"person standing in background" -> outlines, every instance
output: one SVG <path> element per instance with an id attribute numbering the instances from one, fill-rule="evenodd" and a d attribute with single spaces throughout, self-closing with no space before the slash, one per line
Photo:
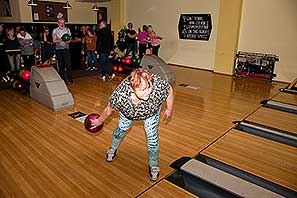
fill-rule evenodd
<path id="1" fill-rule="evenodd" d="M 88 27 L 86 36 L 83 38 L 82 42 L 86 47 L 86 51 L 88 58 L 88 66 L 86 70 L 96 70 L 97 68 L 97 56 L 95 52 L 96 50 L 97 37 L 94 33 L 93 29 Z"/>
<path id="2" fill-rule="evenodd" d="M 137 52 L 137 39 L 136 41 L 137 36 L 137 32 L 133 29 L 133 25 L 132 23 L 128 23 L 128 29 L 126 31 L 126 36 L 125 40 L 126 44 L 126 51 L 125 56 L 129 56 L 129 55 L 132 50 L 132 55 L 134 58 Z"/>
<path id="3" fill-rule="evenodd" d="M 45 27 L 41 37 L 41 42 L 43 46 L 42 49 L 42 63 L 43 63 L 49 59 L 54 55 L 54 49 L 52 35 L 51 35 L 48 27 Z"/>
<path id="4" fill-rule="evenodd" d="M 157 56 L 158 56 L 158 54 L 160 46 L 160 40 L 164 39 L 163 38 L 159 36 L 157 36 L 151 25 L 148 25 L 148 32 L 150 40 L 149 38 L 148 42 L 150 43 L 151 49 L 151 53 Z"/>
<path id="5" fill-rule="evenodd" d="M 86 49 L 86 45 L 83 41 L 85 37 L 87 34 L 87 32 L 88 26 L 86 26 L 82 25 L 79 29 L 79 33 L 78 31 L 76 38 L 74 39 L 78 39 L 82 41 L 81 44 L 81 63 L 86 65 L 88 64 L 87 59 Z M 88 70 L 91 68 L 87 67 L 86 70 Z"/>
<path id="6" fill-rule="evenodd" d="M 5 34 L 3 26 L 3 24 L 0 24 L 0 46 L 3 46 L 5 39 Z"/>
<path id="7" fill-rule="evenodd" d="M 7 56 L 5 52 L 4 45 L 6 39 L 5 38 L 5 34 L 3 26 L 3 24 L 0 24 L 0 72 L 6 72 L 8 69 L 8 63 Z"/>
<path id="8" fill-rule="evenodd" d="M 19 34 L 21 26 L 16 26 L 15 29 L 15 33 L 16 35 Z"/>
<path id="9" fill-rule="evenodd" d="M 56 53 L 59 66 L 59 69 L 60 75 L 63 80 L 67 80 L 68 83 L 71 84 L 73 83 L 72 74 L 71 61 L 69 45 L 70 41 L 71 40 L 65 41 L 62 40 L 62 36 L 65 34 L 69 34 L 71 37 L 71 34 L 70 29 L 65 27 L 65 20 L 62 15 L 63 14 L 59 13 L 57 18 L 59 19 L 57 21 L 58 27 L 54 29 L 52 35 L 53 39 L 53 43 L 55 44 Z M 66 71 L 66 76 L 65 74 Z"/>
<path id="10" fill-rule="evenodd" d="M 7 52 L 8 59 L 10 64 L 10 71 L 13 72 L 20 70 L 21 54 L 20 48 L 20 44 L 18 40 L 15 36 L 14 28 L 13 27 L 9 27 L 6 29 L 6 33 L 7 37 L 5 43 L 5 50 L 16 50 L 12 52 Z M 20 51 L 17 51 L 18 50 Z"/>
<path id="11" fill-rule="evenodd" d="M 24 27 L 22 27 L 21 26 L 20 31 L 17 35 L 18 40 L 20 44 L 22 57 L 24 62 L 25 69 L 30 71 L 32 66 L 33 66 L 35 62 L 34 51 L 33 40 L 32 36 L 28 33 L 26 31 Z"/>
<path id="12" fill-rule="evenodd" d="M 99 63 L 101 67 L 101 73 L 99 77 L 104 81 L 106 80 L 106 74 L 110 75 L 109 76 L 109 80 L 112 80 L 115 76 L 115 75 L 110 67 L 109 68 L 107 64 L 108 60 L 108 57 L 110 53 L 111 49 L 111 34 L 109 30 L 105 21 L 101 21 L 99 25 L 99 31 L 97 31 L 97 45 L 96 47 L 99 54 Z"/>
<path id="13" fill-rule="evenodd" d="M 141 30 L 138 34 L 139 48 L 139 58 L 141 58 L 145 55 L 147 47 L 147 43 L 148 33 L 147 34 L 148 27 L 145 25 L 142 26 L 142 32 Z"/>

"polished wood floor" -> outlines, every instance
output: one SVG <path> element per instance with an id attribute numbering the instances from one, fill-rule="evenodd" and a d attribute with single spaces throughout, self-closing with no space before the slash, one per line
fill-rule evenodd
<path id="1" fill-rule="evenodd" d="M 261 107 L 255 112 L 246 119 L 246 120 L 258 123 L 264 125 L 283 130 L 289 132 L 297 134 L 297 115 L 295 114 L 290 113 L 277 110 L 269 108 Z"/>
<path id="2" fill-rule="evenodd" d="M 280 93 L 276 95 L 273 99 L 273 100 L 289 104 L 296 105 L 297 107 L 297 99 L 296 94 L 290 94 L 282 92 L 280 92 Z"/>
<path id="3" fill-rule="evenodd" d="M 297 191 L 297 148 L 280 143 L 275 142 L 259 137 L 232 129 L 225 136 L 220 139 L 213 145 L 201 153 L 203 154 L 242 170 L 258 176 L 272 182 L 288 188 L 294 191 Z"/>
<path id="4" fill-rule="evenodd" d="M 152 197 L 196 197 L 165 181 L 165 177 L 175 171 L 168 166 L 178 158 L 184 156 L 193 156 L 211 145 L 233 127 L 232 121 L 245 119 L 260 107 L 260 101 L 274 97 L 279 93 L 278 89 L 286 86 L 286 84 L 274 82 L 270 84 L 262 80 L 247 78 L 234 78 L 230 76 L 215 74 L 211 72 L 172 66 L 177 76 L 177 82 L 174 90 L 175 98 L 173 119 L 168 123 L 161 121 L 159 126 L 160 148 L 159 163 L 161 171 L 160 178 L 157 182 L 151 182 L 148 177 L 147 153 L 142 122 L 136 121 L 119 148 L 116 160 L 110 164 L 105 161 L 105 154 L 110 145 L 113 131 L 117 123 L 117 113 L 113 114 L 105 123 L 104 131 L 98 135 L 91 135 L 86 132 L 82 123 L 69 117 L 68 114 L 78 111 L 88 114 L 94 112 L 100 113 L 106 105 L 110 94 L 123 77 L 119 76 L 112 82 L 103 82 L 95 76 L 84 77 L 75 79 L 75 84 L 67 86 L 74 97 L 75 104 L 73 108 L 57 112 L 53 112 L 30 98 L 10 89 L 0 91 L 0 130 L 0 197 L 26 197 L 30 198 L 41 197 Z M 177 86 L 182 83 L 191 85 L 187 87 Z M 296 184 L 292 184 L 293 189 Z"/>

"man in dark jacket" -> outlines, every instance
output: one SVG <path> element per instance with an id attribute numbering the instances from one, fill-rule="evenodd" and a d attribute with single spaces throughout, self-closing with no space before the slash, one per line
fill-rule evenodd
<path id="1" fill-rule="evenodd" d="M 101 21 L 99 25 L 99 31 L 97 31 L 97 51 L 99 55 L 99 63 L 101 67 L 101 72 L 100 77 L 104 82 L 106 78 L 106 74 L 110 75 L 109 76 L 109 80 L 111 80 L 116 76 L 113 73 L 111 68 L 107 66 L 108 58 L 109 55 L 111 50 L 111 35 L 109 30 L 105 21 Z"/>

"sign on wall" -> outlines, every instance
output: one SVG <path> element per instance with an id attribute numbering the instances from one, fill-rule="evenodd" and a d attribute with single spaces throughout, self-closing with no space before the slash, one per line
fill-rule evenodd
<path id="1" fill-rule="evenodd" d="M 11 17 L 12 15 L 10 3 L 10 0 L 0 0 L 0 6 L 1 4 L 0 9 L 0 17 Z"/>
<path id="2" fill-rule="evenodd" d="M 209 40 L 212 28 L 211 15 L 209 14 L 181 14 L 179 20 L 178 28 L 179 34 L 179 38 L 181 39 L 200 40 L 204 40 L 208 41 Z"/>
<path id="3" fill-rule="evenodd" d="M 65 3 L 58 2 L 42 1 L 37 1 L 35 2 L 39 5 L 36 6 L 32 6 L 32 17 L 34 22 L 53 22 L 57 21 L 57 16 L 59 13 L 63 14 L 63 17 L 67 23 L 68 19 L 67 12 L 67 9 L 62 8 L 65 6 Z"/>

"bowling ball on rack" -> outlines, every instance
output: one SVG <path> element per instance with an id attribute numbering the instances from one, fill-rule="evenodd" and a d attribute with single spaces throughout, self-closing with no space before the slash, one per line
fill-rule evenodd
<path id="1" fill-rule="evenodd" d="M 114 71 L 114 72 L 118 70 L 118 66 L 117 65 L 113 65 L 112 67 L 112 71 Z"/>
<path id="2" fill-rule="evenodd" d="M 137 61 L 137 57 L 132 57 L 132 60 L 130 60 L 134 63 L 138 62 Z"/>
<path id="3" fill-rule="evenodd" d="M 12 87 L 15 89 L 16 89 L 16 85 L 19 81 L 18 80 L 14 80 L 12 83 Z"/>
<path id="4" fill-rule="evenodd" d="M 85 129 L 91 133 L 97 133 L 101 131 L 103 127 L 104 124 L 103 123 L 100 125 L 96 127 L 95 128 L 92 124 L 92 120 L 97 119 L 101 116 L 100 115 L 95 113 L 91 113 L 93 114 L 89 114 L 84 121 L 84 123 Z"/>
<path id="5" fill-rule="evenodd" d="M 64 41 L 68 41 L 72 38 L 71 37 L 68 33 L 66 33 L 62 35 L 61 39 Z"/>
<path id="6" fill-rule="evenodd" d="M 123 72 L 124 71 L 124 67 L 122 66 L 118 66 L 117 71 L 119 72 Z"/>
<path id="7" fill-rule="evenodd" d="M 24 91 L 25 87 L 25 84 L 23 82 L 19 81 L 15 84 L 15 89 L 19 91 Z"/>
<path id="8" fill-rule="evenodd" d="M 130 57 L 126 57 L 125 59 L 125 63 L 128 65 L 131 64 L 131 58 Z"/>
<path id="9" fill-rule="evenodd" d="M 136 58 L 136 64 L 138 64 L 139 65 L 141 61 L 141 58 L 137 57 L 139 58 Z"/>
<path id="10" fill-rule="evenodd" d="M 26 70 L 24 70 L 22 74 L 22 78 L 27 81 L 30 79 L 30 71 Z"/>
<path id="11" fill-rule="evenodd" d="M 125 63 L 126 62 L 126 58 L 124 57 L 122 57 L 121 60 L 122 63 Z"/>
<path id="12" fill-rule="evenodd" d="M 20 71 L 19 69 L 18 75 L 21 79 L 23 74 L 25 70 L 25 69 L 21 69 Z"/>

